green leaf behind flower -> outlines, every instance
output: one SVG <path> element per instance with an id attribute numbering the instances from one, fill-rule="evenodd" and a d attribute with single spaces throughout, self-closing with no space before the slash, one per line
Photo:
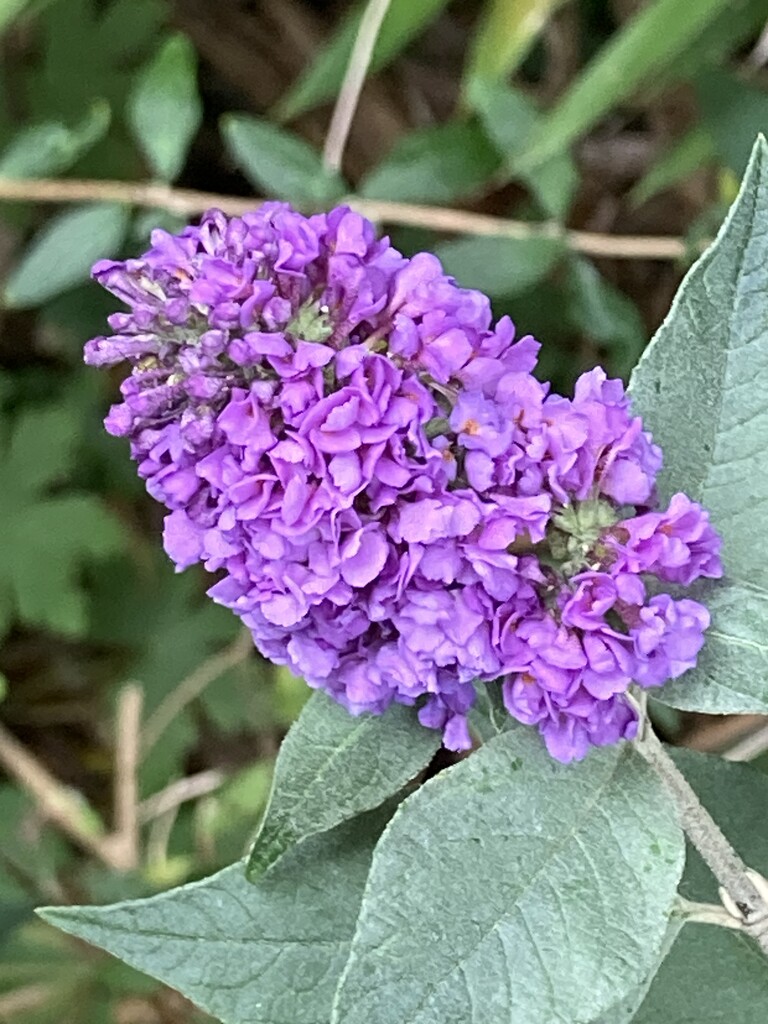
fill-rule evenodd
<path id="1" fill-rule="evenodd" d="M 112 117 L 109 106 L 105 101 L 97 101 L 81 120 L 73 128 L 57 121 L 48 121 L 28 126 L 17 133 L 0 155 L 0 176 L 10 178 L 34 178 L 65 171 L 106 134 Z"/>
<path id="2" fill-rule="evenodd" d="M 87 281 L 92 265 L 100 258 L 119 251 L 127 230 L 129 215 L 128 207 L 115 204 L 93 204 L 65 212 L 52 219 L 34 239 L 6 281 L 3 298 L 6 305 L 12 307 L 36 306 L 78 284 Z"/>
<path id="3" fill-rule="evenodd" d="M 435 247 L 435 254 L 440 258 L 446 272 L 456 278 L 460 285 L 485 291 L 492 296 L 513 296 L 528 289 L 541 280 L 551 271 L 565 250 L 563 241 L 559 238 L 533 234 L 529 237 L 474 236 L 447 242 Z"/>
<path id="4" fill-rule="evenodd" d="M 191 142 L 201 122 L 203 108 L 196 88 L 197 61 L 195 49 L 185 36 L 177 34 L 167 39 L 139 77 L 129 98 L 127 110 L 130 126 L 153 172 L 162 180 L 168 182 L 174 181 L 181 171 Z"/>
<path id="5" fill-rule="evenodd" d="M 71 472 L 78 438 L 78 418 L 72 407 L 64 403 L 21 412 L 12 423 L 0 420 L 0 519 L 4 536 L 0 545 L 0 638 L 15 619 L 32 626 L 43 626 L 67 635 L 83 634 L 87 625 L 86 601 L 80 576 L 83 565 L 112 555 L 124 545 L 124 535 L 118 523 L 96 496 L 81 492 L 53 490 Z"/>
<path id="6" fill-rule="evenodd" d="M 291 847 L 313 835 L 327 831 L 344 821 L 380 804 L 401 789 L 421 771 L 440 746 L 440 734 L 420 726 L 414 709 L 393 705 L 381 716 L 365 715 L 356 718 L 321 691 L 310 698 L 282 744 L 276 766 L 270 802 L 249 859 L 248 872 L 252 879 L 257 878 Z"/>
<path id="7" fill-rule="evenodd" d="M 323 167 L 320 155 L 302 139 L 262 119 L 243 114 L 228 114 L 221 120 L 221 129 L 224 141 L 235 163 L 255 186 L 281 198 L 301 203 L 324 205 L 331 203 L 345 192 L 344 183 L 338 175 L 329 172 Z"/>
<path id="8" fill-rule="evenodd" d="M 459 197 L 470 195 L 482 189 L 501 166 L 501 159 L 477 122 L 452 121 L 445 124 L 419 129 L 401 139 L 383 161 L 364 178 L 358 188 L 363 197 L 408 202 L 448 203 Z"/>
<path id="9" fill-rule="evenodd" d="M 715 242 L 688 273 L 668 316 L 632 375 L 631 392 L 638 410 L 664 451 L 665 465 L 660 481 L 663 498 L 682 490 L 709 509 L 724 541 L 725 578 L 722 582 L 699 581 L 690 592 L 710 608 L 714 620 L 696 668 L 660 691 L 659 699 L 676 707 L 712 713 L 768 712 L 768 562 L 760 556 L 768 524 L 768 264 L 768 148 L 762 137 L 756 144 L 740 193 Z"/>

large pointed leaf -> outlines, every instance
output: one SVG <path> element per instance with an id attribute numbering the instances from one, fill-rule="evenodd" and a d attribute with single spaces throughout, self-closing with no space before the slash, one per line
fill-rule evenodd
<path id="1" fill-rule="evenodd" d="M 103 907 L 49 908 L 40 913 L 52 924 L 107 951 L 178 990 L 226 1024 L 328 1024 L 334 988 L 346 959 L 373 847 L 384 819 L 378 813 L 348 824 L 293 851 L 258 887 L 247 883 L 242 861 L 211 877 L 149 899 Z"/>
<path id="2" fill-rule="evenodd" d="M 630 1024 L 648 994 L 663 963 L 680 933 L 684 923 L 680 916 L 674 915 L 670 920 L 659 954 L 643 982 L 629 991 L 625 996 L 614 1004 L 610 1009 L 593 1020 L 589 1024 Z M 665 1024 L 672 1023 L 665 1019 Z"/>
<path id="3" fill-rule="evenodd" d="M 399 790 L 427 764 L 440 745 L 440 734 L 421 726 L 413 709 L 394 705 L 383 715 L 354 717 L 324 694 L 317 692 L 308 702 L 284 741 L 277 761 L 270 802 L 250 856 L 248 870 L 250 877 L 255 878 L 281 857 L 287 849 L 310 836 L 327 831 L 342 822 L 380 804 Z"/>
<path id="4" fill-rule="evenodd" d="M 468 760 L 434 778 L 402 804 L 376 849 L 350 958 L 337 995 L 334 1024 L 438 1024 L 449 1021 L 464 1024 L 568 1024 L 596 1017 L 643 980 L 660 950 L 683 861 L 683 839 L 665 790 L 641 759 L 630 747 L 593 751 L 585 763 L 576 767 L 555 763 L 531 731 L 519 727 L 495 737 Z"/>
<path id="5" fill-rule="evenodd" d="M 665 496 L 680 489 L 709 508 L 724 541 L 725 579 L 719 585 L 704 582 L 696 591 L 713 614 L 713 623 L 696 669 L 660 691 L 660 699 L 681 708 L 715 713 L 738 712 L 768 712 L 768 561 L 759 556 L 768 525 L 768 150 L 762 138 L 756 145 L 739 195 L 715 243 L 689 272 L 667 318 L 632 375 L 631 388 L 635 403 L 666 455 L 661 487 Z"/>

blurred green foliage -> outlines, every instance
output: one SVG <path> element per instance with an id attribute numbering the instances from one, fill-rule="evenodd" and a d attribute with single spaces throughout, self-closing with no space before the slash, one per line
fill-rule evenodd
<path id="1" fill-rule="evenodd" d="M 0 95 L 0 179 L 83 179 L 183 186 L 216 193 L 279 196 L 311 209 L 356 193 L 369 202 L 423 203 L 515 220 L 514 233 L 473 235 L 420 225 L 385 225 L 403 250 L 434 249 L 461 283 L 488 291 L 495 308 L 544 341 L 540 371 L 562 388 L 595 361 L 625 377 L 663 315 L 685 266 L 650 260 L 593 259 L 572 250 L 567 230 L 683 237 L 692 253 L 718 225 L 756 133 L 768 127 L 765 29 L 768 0 L 471 0 L 393 0 L 385 20 L 341 177 L 323 169 L 320 146 L 364 7 L 359 3 L 203 4 L 173 0 L 0 0 L 3 91 Z M 101 828 L 111 821 L 115 712 L 121 687 L 131 678 L 143 686 L 145 727 L 166 723 L 145 750 L 139 777 L 142 803 L 141 862 L 135 871 L 117 875 L 44 823 L 36 803 L 7 776 L 0 788 L 0 1021 L 191 1021 L 204 1019 L 154 984 L 33 921 L 30 909 L 39 902 L 104 900 L 146 894 L 207 873 L 242 854 L 266 802 L 275 750 L 306 697 L 304 685 L 254 658 L 232 662 L 207 682 L 195 672 L 237 641 L 238 623 L 204 597 L 206 582 L 196 570 L 177 577 L 160 552 L 160 514 L 137 481 L 124 444 L 106 436 L 99 425 L 119 380 L 82 369 L 81 347 L 117 305 L 87 282 L 92 262 L 142 251 L 152 227 L 180 228 L 176 214 L 107 201 L 95 191 L 74 205 L 0 203 L 0 718 L 83 803 L 83 820 Z M 170 784 L 210 778 L 211 788 L 161 814 L 152 800 Z"/>

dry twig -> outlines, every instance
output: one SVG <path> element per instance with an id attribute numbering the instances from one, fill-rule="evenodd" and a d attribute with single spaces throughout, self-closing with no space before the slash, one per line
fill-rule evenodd
<path id="1" fill-rule="evenodd" d="M 595 257 L 622 259 L 682 260 L 688 251 L 685 241 L 679 237 L 622 235 L 564 229 L 554 222 L 533 223 L 448 208 L 379 200 L 369 200 L 351 196 L 346 200 L 352 208 L 377 223 L 422 228 L 453 234 L 522 239 L 561 239 L 571 250 Z M 231 215 L 241 215 L 256 208 L 263 200 L 259 198 L 243 198 L 186 189 L 173 189 L 159 184 L 83 179 L 48 179 L 20 180 L 0 178 L 0 201 L 54 203 L 87 202 L 111 202 L 165 210 L 184 216 L 195 216 L 214 206 Z"/>
<path id="2" fill-rule="evenodd" d="M 378 35 L 391 0 L 369 0 L 362 18 L 339 94 L 334 109 L 323 151 L 323 162 L 326 169 L 334 174 L 340 170 L 345 146 L 371 60 Z"/>
<path id="3" fill-rule="evenodd" d="M 132 870 L 138 867 L 139 859 L 138 775 L 141 739 L 141 717 L 143 702 L 143 690 L 136 684 L 127 684 L 119 695 L 116 722 L 114 802 L 115 814 L 115 832 L 104 839 L 104 843 L 114 848 L 125 866 L 125 870 Z"/>
<path id="4" fill-rule="evenodd" d="M 125 858 L 125 853 L 99 825 L 97 816 L 84 799 L 54 777 L 5 727 L 0 724 L 0 764 L 35 801 L 43 816 L 54 824 L 79 846 L 87 851 L 113 870 L 124 871 L 129 867 Z"/>
<path id="5" fill-rule="evenodd" d="M 230 646 L 213 655 L 200 665 L 191 673 L 169 694 L 148 719 L 144 731 L 142 748 L 145 755 L 154 746 L 174 719 L 213 682 L 230 669 L 244 661 L 253 650 L 253 642 L 249 632 L 244 630 Z"/>
<path id="6" fill-rule="evenodd" d="M 144 823 L 148 823 L 185 803 L 213 793 L 225 783 L 228 775 L 218 769 L 209 769 L 172 782 L 164 789 L 148 798 L 141 803 L 138 810 L 140 820 Z"/>

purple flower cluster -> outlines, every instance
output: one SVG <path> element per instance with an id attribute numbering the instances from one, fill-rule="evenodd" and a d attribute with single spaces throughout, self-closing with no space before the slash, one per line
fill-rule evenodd
<path id="1" fill-rule="evenodd" d="M 719 540 L 700 506 L 677 494 L 666 512 L 653 511 L 661 454 L 632 412 L 622 386 L 597 369 L 579 378 L 573 399 L 557 396 L 532 375 L 539 345 L 528 335 L 517 340 L 508 317 L 493 326 L 487 297 L 457 286 L 431 254 L 404 257 L 347 207 L 307 218 L 284 204 L 269 203 L 237 220 L 213 211 L 177 236 L 154 231 L 151 248 L 141 259 L 97 264 L 93 276 L 131 308 L 109 318 L 113 335 L 88 342 L 85 360 L 96 366 L 128 361 L 133 369 L 105 423 L 111 433 L 127 437 L 150 494 L 166 505 L 165 548 L 180 570 L 198 561 L 220 576 L 209 595 L 241 616 L 261 653 L 325 690 L 352 712 L 382 712 L 392 701 L 417 706 L 421 723 L 440 730 L 452 750 L 469 747 L 467 720 L 478 681 L 501 680 L 509 714 L 539 728 L 552 755 L 564 761 L 582 757 L 590 745 L 612 743 L 635 732 L 635 715 L 623 696 L 632 682 L 654 687 L 694 666 L 709 618 L 697 602 L 645 591 L 648 578 L 686 584 L 700 576 L 720 576 Z"/>

